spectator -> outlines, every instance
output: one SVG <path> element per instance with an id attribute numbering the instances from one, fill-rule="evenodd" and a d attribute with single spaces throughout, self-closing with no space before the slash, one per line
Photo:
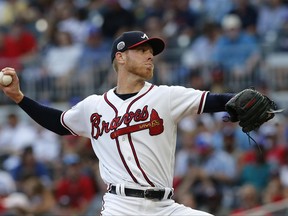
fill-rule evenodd
<path id="1" fill-rule="evenodd" d="M 223 186 L 229 184 L 233 182 L 236 175 L 236 165 L 234 159 L 225 152 L 223 151 L 216 151 L 213 146 L 212 141 L 212 134 L 205 132 L 201 132 L 196 137 L 196 144 L 198 147 L 198 151 L 200 155 L 200 160 L 197 165 L 196 163 L 192 164 L 187 174 L 179 186 L 178 191 L 176 197 L 180 196 L 188 191 L 194 194 L 196 202 L 199 206 L 208 208 L 212 212 L 216 212 L 220 210 L 220 205 L 222 200 L 223 190 Z"/>
<path id="2" fill-rule="evenodd" d="M 257 31 L 259 36 L 265 41 L 267 35 L 268 37 L 271 33 L 276 35 L 284 23 L 287 19 L 288 15 L 288 7 L 284 4 L 283 0 L 266 0 L 266 4 L 262 4 L 259 9 L 259 17 L 257 25 Z"/>
<path id="3" fill-rule="evenodd" d="M 107 52 L 110 48 L 100 29 L 94 28 L 94 27 L 90 29 L 89 34 L 85 42 L 76 67 L 75 74 L 73 78 L 74 84 L 72 84 L 80 89 L 87 87 L 87 89 L 82 89 L 83 96 L 85 96 L 88 91 L 93 91 L 90 86 L 98 86 L 102 85 L 103 81 L 107 76 L 109 56 L 109 52 Z M 80 93 L 76 92 L 75 94 L 81 97 Z"/>
<path id="4" fill-rule="evenodd" d="M 256 7 L 248 0 L 237 0 L 235 1 L 235 5 L 233 8 L 229 13 L 229 14 L 233 14 L 238 15 L 240 19 L 242 24 L 241 28 L 251 35 L 256 36 L 257 34 L 257 27 L 258 15 L 258 11 Z"/>
<path id="5" fill-rule="evenodd" d="M 257 41 L 255 38 L 241 30 L 241 22 L 238 16 L 234 15 L 228 15 L 224 17 L 222 24 L 223 31 L 223 35 L 217 40 L 215 47 L 215 52 L 213 53 L 212 60 L 215 64 L 223 68 L 225 75 L 226 79 L 230 80 L 232 90 L 238 90 L 236 89 L 244 86 L 240 86 L 245 78 L 249 77 L 249 80 L 253 80 L 260 59 L 259 46 Z M 246 86 L 249 83 L 245 83 Z"/>
<path id="6" fill-rule="evenodd" d="M 233 216 L 235 215 L 240 216 L 245 215 L 240 213 L 244 212 L 250 209 L 259 207 L 261 204 L 261 200 L 259 196 L 259 194 L 255 186 L 248 184 L 244 184 L 239 190 L 239 201 L 237 207 L 233 210 L 232 210 L 230 215 Z"/>
<path id="7" fill-rule="evenodd" d="M 56 168 L 59 167 L 59 160 L 61 160 L 61 153 L 63 149 L 62 143 L 59 137 L 55 134 L 48 130 L 44 129 L 38 125 L 35 125 L 36 131 L 36 136 L 32 144 L 33 151 L 36 162 L 37 161 L 44 164 L 47 168 L 52 179 L 56 173 Z"/>
<path id="8" fill-rule="evenodd" d="M 89 33 L 89 29 L 91 28 L 92 24 L 88 19 L 88 10 L 85 8 L 72 8 L 68 6 L 63 8 L 65 9 L 61 11 L 62 15 L 62 20 L 60 20 L 57 26 L 61 31 L 68 32 L 70 33 L 72 38 L 73 42 L 83 44 L 87 40 Z"/>
<path id="9" fill-rule="evenodd" d="M 0 26 L 5 27 L 9 27 L 14 21 L 18 19 L 22 19 L 26 14 L 26 12 L 28 5 L 26 1 L 19 1 L 11 0 L 7 0 L 5 1 L 1 1 L 0 4 Z"/>
<path id="10" fill-rule="evenodd" d="M 285 150 L 285 144 L 280 142 L 277 132 L 278 128 L 277 123 L 274 121 L 272 122 L 264 125 L 259 128 L 259 132 L 260 142 L 266 149 L 266 160 L 269 165 L 270 165 L 273 172 L 277 172 L 280 166 L 283 162 L 283 157 Z"/>
<path id="11" fill-rule="evenodd" d="M 69 135 L 68 136 L 62 137 L 61 136 L 62 152 L 63 156 L 72 152 L 76 153 L 82 156 L 83 153 L 89 151 L 90 151 L 91 145 L 91 143 L 89 139 L 81 137 L 77 137 Z"/>
<path id="12" fill-rule="evenodd" d="M 24 181 L 31 177 L 38 177 L 42 182 L 45 186 L 47 186 L 51 185 L 52 180 L 50 174 L 46 165 L 36 160 L 34 154 L 32 146 L 27 146 L 29 147 L 24 148 L 22 153 L 21 156 L 19 164 L 14 168 L 10 171 L 11 174 L 16 183 L 17 189 L 19 191 L 23 191 L 23 187 Z"/>
<path id="13" fill-rule="evenodd" d="M 48 80 L 53 80 L 56 86 L 54 87 L 58 90 L 51 96 L 58 100 L 62 98 L 65 90 L 70 87 L 70 82 L 66 81 L 74 72 L 75 74 L 75 69 L 82 51 L 82 47 L 80 45 L 73 42 L 71 34 L 67 32 L 63 32 L 59 30 L 55 32 L 56 44 L 49 48 L 48 48 L 46 53 L 43 57 L 43 64 L 44 74 L 42 79 L 39 85 L 49 85 L 50 81 Z M 50 85 L 46 91 L 52 90 Z"/>
<path id="14" fill-rule="evenodd" d="M 12 112 L 7 114 L 6 118 L 6 122 L 3 126 L 0 131 L 0 140 L 1 158 L 2 164 L 6 170 L 9 170 L 17 164 L 19 160 L 18 156 L 22 149 L 31 144 L 36 137 L 36 133 L 35 128 L 30 125 L 25 121 L 21 119 L 15 112 Z"/>
<path id="15" fill-rule="evenodd" d="M 54 1 L 53 0 L 43 1 L 34 0 L 30 0 L 29 3 L 29 7 L 31 7 L 35 9 L 37 12 L 38 10 L 40 14 L 44 17 L 48 16 L 47 14 L 52 11 Z"/>
<path id="16" fill-rule="evenodd" d="M 124 28 L 129 28 L 133 27 L 136 21 L 135 16 L 131 10 L 124 8 L 120 1 L 116 0 L 104 0 L 106 1 L 106 5 L 105 9 L 103 13 L 103 22 L 102 29 L 103 35 L 109 39 L 113 39 L 117 34 L 119 32 Z"/>
<path id="17" fill-rule="evenodd" d="M 240 185 L 250 184 L 254 186 L 259 192 L 265 189 L 267 186 L 271 176 L 271 169 L 269 165 L 266 160 L 266 149 L 261 146 L 256 146 L 255 144 L 254 148 L 254 152 L 256 156 L 256 158 L 255 162 L 252 162 L 245 164 L 239 174 L 238 178 Z"/>
<path id="18" fill-rule="evenodd" d="M 23 189 L 29 200 L 29 206 L 26 207 L 28 208 L 23 208 L 23 210 L 24 214 L 44 216 L 47 215 L 54 215 L 55 208 L 56 204 L 55 200 L 54 195 L 52 192 L 51 188 L 45 186 L 42 182 L 38 177 L 30 177 L 23 182 Z"/>
<path id="19" fill-rule="evenodd" d="M 227 112 L 221 112 L 213 115 L 213 119 L 216 125 L 215 126 L 212 130 L 213 132 L 213 138 L 214 146 L 219 150 L 223 149 L 225 147 L 226 141 L 228 142 L 231 148 L 229 151 L 230 153 L 235 154 L 234 157 L 238 154 L 239 147 L 237 141 L 237 131 L 239 126 L 236 123 L 236 125 L 231 122 L 223 121 L 224 118 L 227 117 Z M 241 133 L 243 133 L 242 131 L 241 129 Z"/>
<path id="20" fill-rule="evenodd" d="M 206 173 L 208 175 L 217 181 L 229 183 L 233 182 L 233 180 L 236 174 L 236 166 L 235 161 L 228 151 L 227 146 L 222 152 L 221 150 L 215 151 L 214 150 L 212 138 L 212 134 L 210 134 L 206 132 L 202 133 L 201 133 L 196 136 L 196 143 L 198 150 L 201 155 L 203 160 L 201 165 Z"/>
<path id="21" fill-rule="evenodd" d="M 6 195 L 13 193 L 11 192 L 16 192 L 16 185 L 14 180 L 10 173 L 4 170 L 0 170 L 0 195 L 1 197 L 8 196 Z"/>
<path id="22" fill-rule="evenodd" d="M 283 157 L 283 162 L 280 167 L 279 170 L 279 176 L 281 183 L 284 187 L 288 189 L 288 149 L 286 146 L 284 153 L 283 151 L 282 159 Z"/>
<path id="23" fill-rule="evenodd" d="M 0 35 L 0 66 L 9 64 L 17 68 L 21 71 L 25 66 L 31 62 L 33 62 L 36 57 L 36 53 L 38 46 L 36 37 L 32 33 L 27 30 L 24 22 L 17 19 L 10 27 L 9 32 L 1 30 Z"/>
<path id="24" fill-rule="evenodd" d="M 2 67 L 8 64 L 15 66 L 16 68 L 20 68 L 20 64 L 19 60 L 14 58 L 14 50 L 10 49 L 11 42 L 8 38 L 6 32 L 2 30 L 0 30 L 0 66 Z"/>
<path id="25" fill-rule="evenodd" d="M 257 142 L 255 147 L 257 148 L 257 145 L 261 145 L 260 151 L 263 147 L 264 148 L 266 153 L 265 159 L 266 161 L 269 165 L 272 173 L 276 172 L 277 174 L 280 165 L 284 162 L 283 156 L 285 151 L 285 142 L 280 142 L 281 138 L 279 135 L 279 131 L 281 131 L 281 123 L 276 117 L 273 121 L 266 124 L 260 127 L 255 135 L 256 137 L 257 135 Z M 241 162 L 244 164 L 250 163 L 254 163 L 256 161 L 257 155 L 257 150 L 256 152 L 254 148 L 249 150 L 244 152 L 244 153 L 241 158 Z"/>
<path id="26" fill-rule="evenodd" d="M 167 43 L 167 47 L 173 49 L 173 52 L 169 53 L 170 56 L 166 55 L 166 60 L 171 61 L 175 61 L 175 62 L 179 61 L 182 53 L 182 49 L 186 47 L 190 44 L 190 40 L 196 36 L 198 29 L 198 25 L 199 19 L 198 14 L 194 13 L 194 11 L 190 8 L 189 4 L 189 0 L 182 0 L 180 1 L 170 1 L 168 5 L 167 14 L 163 31 L 166 36 Z"/>
<path id="27" fill-rule="evenodd" d="M 194 13 L 194 12 L 190 7 L 189 2 L 190 4 L 189 0 L 182 0 L 175 2 L 176 1 L 172 1 L 170 4 L 170 8 L 173 10 L 174 16 L 173 18 L 176 23 L 177 27 L 178 25 L 178 30 L 181 30 L 187 26 L 196 29 L 197 24 L 198 20 L 198 15 Z"/>
<path id="28" fill-rule="evenodd" d="M 201 134 L 198 135 L 200 139 L 199 141 L 201 153 L 205 155 L 203 156 L 208 158 L 206 160 L 202 165 L 204 170 L 209 177 L 216 183 L 216 187 L 218 187 L 218 190 L 222 197 L 221 202 L 223 208 L 230 208 L 234 203 L 234 198 L 233 191 L 235 191 L 235 184 L 237 173 L 237 157 L 235 157 L 236 154 L 234 150 L 235 146 L 234 133 L 235 132 L 223 127 L 223 148 L 216 150 L 214 146 L 212 147 L 214 148 L 213 152 L 206 155 L 206 151 L 209 151 L 209 146 L 207 150 L 206 150 L 205 143 L 202 147 L 201 140 Z"/>
<path id="29" fill-rule="evenodd" d="M 194 197 L 192 193 L 188 192 L 183 194 L 178 198 L 178 202 L 184 205 L 195 209 L 197 205 Z"/>
<path id="30" fill-rule="evenodd" d="M 101 31 L 101 30 L 95 27 L 91 27 L 88 34 L 86 41 L 84 43 L 84 49 L 83 47 L 82 55 L 79 61 L 79 69 L 81 69 L 81 67 L 85 67 L 84 72 L 87 70 L 93 70 L 95 66 L 96 65 L 108 63 L 104 61 L 109 57 L 109 53 L 107 50 L 111 49 L 110 48 Z"/>
<path id="31" fill-rule="evenodd" d="M 206 19 L 207 20 L 213 20 L 217 23 L 220 24 L 224 16 L 232 9 L 233 5 L 233 1 L 229 0 L 217 0 L 219 1 L 211 0 L 206 0 L 204 1 L 203 2 L 204 12 L 204 16 Z"/>
<path id="32" fill-rule="evenodd" d="M 209 89 L 209 84 L 207 81 L 207 77 L 205 77 L 205 73 L 204 75 L 200 70 L 196 69 L 197 70 L 191 69 L 187 69 L 189 70 L 184 69 L 183 72 L 183 77 L 180 79 L 184 81 L 183 82 L 185 86 L 197 89 L 205 90 L 203 89 Z M 180 71 L 179 76 L 180 74 L 183 71 Z"/>
<path id="33" fill-rule="evenodd" d="M 271 45 L 271 51 L 276 53 L 278 52 L 282 52 L 284 53 L 288 51 L 288 44 L 287 40 L 288 36 L 288 20 L 287 17 L 284 21 L 284 23 L 282 24 L 277 32 L 277 37 L 274 37 L 274 40 L 267 42 L 272 42 Z M 285 87 L 281 87 L 284 88 L 285 90 Z M 281 77 L 278 78 L 281 79 Z"/>
<path id="34" fill-rule="evenodd" d="M 16 185 L 14 180 L 8 171 L 0 170 L 0 215 L 5 215 L 4 212 L 5 214 L 7 210 L 5 206 L 4 202 L 3 202 L 6 197 L 15 192 L 16 192 Z"/>
<path id="35" fill-rule="evenodd" d="M 28 63 L 33 62 L 36 57 L 36 56 L 38 49 L 38 45 L 36 36 L 29 31 L 26 27 L 26 23 L 22 20 L 16 20 L 11 26 L 9 31 L 7 32 L 5 44 L 6 42 L 9 49 L 9 58 L 14 61 L 18 66 L 18 70 L 23 69 Z"/>
<path id="36" fill-rule="evenodd" d="M 107 185 L 105 184 L 101 178 L 99 167 L 99 160 L 95 161 L 94 156 L 90 155 L 94 153 L 90 148 L 89 157 L 88 154 L 82 158 L 85 160 L 83 162 L 83 169 L 84 173 L 85 173 L 92 177 L 95 184 L 96 192 L 96 194 L 93 199 L 90 203 L 86 212 L 86 216 L 93 215 L 99 215 L 101 212 L 103 201 L 102 197 L 105 193 L 107 189 Z"/>
<path id="37" fill-rule="evenodd" d="M 227 123 L 224 127 L 220 129 L 221 134 L 222 132 L 223 138 L 223 150 L 224 150 L 228 153 L 236 160 L 238 160 L 240 156 L 241 158 L 242 152 L 238 147 L 236 141 L 236 129 L 234 125 Z"/>
<path id="38" fill-rule="evenodd" d="M 72 72 L 82 50 L 81 47 L 73 42 L 71 34 L 68 32 L 64 32 L 60 30 L 55 32 L 56 44 L 53 45 L 49 48 L 44 56 L 44 69 L 47 70 L 48 75 L 59 78 L 64 76 Z"/>
<path id="39" fill-rule="evenodd" d="M 263 196 L 262 202 L 265 204 L 276 202 L 284 199 L 284 192 L 283 194 L 284 188 L 282 184 L 278 174 L 275 174 L 271 179 L 268 184 L 264 191 Z"/>
<path id="40" fill-rule="evenodd" d="M 151 37 L 155 36 L 159 36 L 159 35 L 163 38 L 165 38 L 165 36 L 162 30 L 164 26 L 164 23 L 161 17 L 154 15 L 155 16 L 151 16 L 147 17 L 143 26 L 144 31 L 148 34 L 146 35 L 151 35 Z"/>
<path id="41" fill-rule="evenodd" d="M 27 195 L 22 192 L 14 192 L 2 199 L 0 199 L 0 208 L 2 208 L 3 214 L 0 215 L 8 216 L 21 215 L 25 215 L 25 209 L 29 207 L 29 200 L 27 196 Z"/>
<path id="42" fill-rule="evenodd" d="M 191 116 L 185 118 L 180 122 L 179 127 L 180 129 L 179 133 L 181 134 L 179 140 L 178 147 L 179 149 L 176 154 L 175 163 L 175 175 L 174 173 L 175 178 L 174 181 L 180 181 L 184 177 L 188 170 L 190 165 L 197 160 L 198 160 L 198 156 L 196 152 L 196 148 L 194 140 L 195 133 L 193 132 L 196 126 L 195 119 Z"/>
<path id="43" fill-rule="evenodd" d="M 182 61 L 184 65 L 188 68 L 197 69 L 205 73 L 205 69 L 207 69 L 211 63 L 211 56 L 215 47 L 216 42 L 218 38 L 220 31 L 219 26 L 215 23 L 211 22 L 209 23 L 205 23 L 203 26 L 203 30 L 199 36 L 193 41 L 189 48 L 187 48 L 187 49 L 182 56 Z"/>
<path id="44" fill-rule="evenodd" d="M 135 12 L 135 16 L 137 20 L 137 25 L 144 26 L 146 25 L 147 21 L 152 23 L 151 24 L 153 25 L 152 20 L 156 20 L 156 22 L 162 21 L 160 22 L 163 24 L 166 22 L 163 20 L 165 16 L 167 5 L 165 0 L 155 0 L 149 1 L 145 0 L 141 0 L 139 1 L 138 1 L 134 10 Z M 145 29 L 143 30 L 149 35 L 153 35 L 153 32 L 150 32 Z M 162 30 L 163 29 L 158 29 L 157 32 L 160 31 L 161 33 L 160 34 L 156 33 L 156 35 L 160 35 L 163 33 Z"/>
<path id="45" fill-rule="evenodd" d="M 222 76 L 222 71 L 214 67 L 211 60 L 212 58 L 212 54 L 215 48 L 216 42 L 220 34 L 220 30 L 218 25 L 213 22 L 208 22 L 203 25 L 201 34 L 194 40 L 190 46 L 186 48 L 184 53 L 181 56 L 181 61 L 184 67 L 184 75 L 190 75 L 192 81 L 193 78 L 200 78 L 193 81 L 192 88 L 202 87 L 199 89 L 212 89 L 206 85 L 210 85 L 216 92 L 222 91 L 219 89 L 223 89 Z M 202 86 L 199 81 L 203 82 Z M 216 89 L 218 85 L 220 88 Z"/>
<path id="46" fill-rule="evenodd" d="M 87 209 L 90 203 L 94 197 L 96 192 L 91 177 L 88 176 L 82 173 L 82 165 L 79 156 L 76 154 L 71 153 L 64 156 L 63 160 L 64 164 L 64 168 L 65 172 L 61 179 L 57 180 L 55 186 L 55 191 L 56 199 L 59 205 L 58 209 L 56 214 L 61 215 L 67 215 L 76 214 L 83 215 Z"/>

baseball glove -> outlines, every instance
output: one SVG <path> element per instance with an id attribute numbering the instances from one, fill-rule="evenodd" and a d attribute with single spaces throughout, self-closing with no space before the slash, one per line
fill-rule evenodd
<path id="1" fill-rule="evenodd" d="M 242 128 L 243 132 L 247 133 L 260 127 L 264 123 L 273 118 L 275 115 L 273 111 L 276 109 L 276 104 L 266 96 L 257 91 L 253 89 L 245 89 L 237 94 L 226 103 L 225 107 L 227 111 L 230 116 L 230 121 L 235 122 L 239 121 L 239 124 Z"/>

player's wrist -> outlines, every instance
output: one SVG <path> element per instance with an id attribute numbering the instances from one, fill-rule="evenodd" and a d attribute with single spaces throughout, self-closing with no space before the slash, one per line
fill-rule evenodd
<path id="1" fill-rule="evenodd" d="M 24 96 L 24 95 L 20 90 L 19 94 L 15 95 L 12 99 L 14 102 L 18 104 L 19 103 L 23 100 Z"/>

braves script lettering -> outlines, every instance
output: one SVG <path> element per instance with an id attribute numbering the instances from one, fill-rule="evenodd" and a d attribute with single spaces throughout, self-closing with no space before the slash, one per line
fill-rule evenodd
<path id="1" fill-rule="evenodd" d="M 107 122 L 104 120 L 102 120 L 102 116 L 98 113 L 93 113 L 90 118 L 91 125 L 92 129 L 91 130 L 91 134 L 93 138 L 97 139 L 105 133 L 109 133 L 109 132 L 118 128 L 124 123 L 127 127 L 131 122 L 133 120 L 136 122 L 144 121 L 148 119 L 149 115 L 148 110 L 148 105 L 144 106 L 142 110 L 138 108 L 135 112 L 131 111 L 127 113 L 126 113 L 122 116 L 118 116 L 112 119 L 111 122 Z"/>

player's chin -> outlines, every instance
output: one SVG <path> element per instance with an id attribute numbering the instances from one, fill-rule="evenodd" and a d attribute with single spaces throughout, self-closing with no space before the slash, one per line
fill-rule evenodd
<path id="1" fill-rule="evenodd" d="M 145 76 L 146 80 L 148 80 L 152 79 L 152 78 L 154 74 L 153 68 L 152 70 L 148 70 L 147 68 Z"/>

